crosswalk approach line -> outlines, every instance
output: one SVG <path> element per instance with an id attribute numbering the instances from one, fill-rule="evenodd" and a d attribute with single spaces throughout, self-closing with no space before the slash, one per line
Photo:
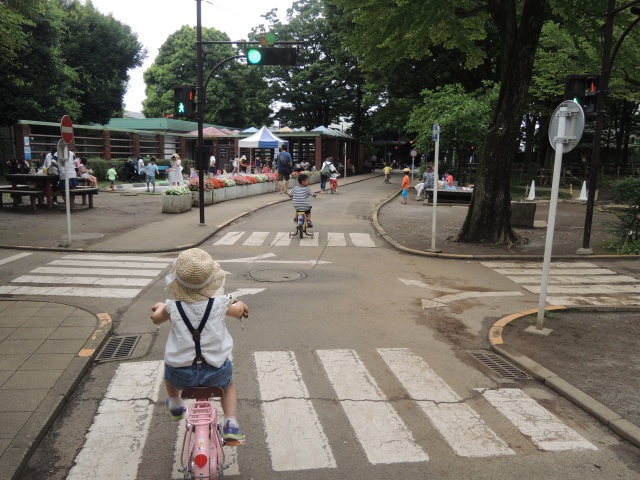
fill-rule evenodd
<path id="1" fill-rule="evenodd" d="M 158 400 L 163 377 L 163 361 L 150 361 L 148 362 L 126 363 L 120 364 L 99 407 L 93 423 L 88 432 L 84 446 L 76 458 L 75 463 L 66 480 L 77 480 L 89 478 L 136 478 L 137 470 L 141 460 L 155 406 Z"/>
<path id="2" fill-rule="evenodd" d="M 337 467 L 332 451 L 306 387 L 294 353 L 286 351 L 264 351 L 254 353 L 260 393 L 262 402 L 261 406 L 266 434 L 266 440 L 271 457 L 273 471 L 305 470 Z"/>
<path id="3" fill-rule="evenodd" d="M 502 440 L 482 421 L 477 413 L 450 387 L 419 357 L 407 349 L 399 348 L 395 349 L 377 349 L 379 354 L 410 395 L 417 403 L 438 431 L 458 456 L 466 457 L 485 457 L 505 455 L 515 455 L 514 451 Z"/>
<path id="4" fill-rule="evenodd" d="M 405 462 L 426 462 L 430 458 L 415 441 L 411 432 L 379 387 L 354 350 L 318 350 L 317 354 L 327 374 L 342 407 L 370 463 L 375 464 L 387 464 Z"/>

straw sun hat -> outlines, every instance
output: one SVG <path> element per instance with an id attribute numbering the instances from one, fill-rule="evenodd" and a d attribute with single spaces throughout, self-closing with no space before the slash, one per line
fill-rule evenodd
<path id="1" fill-rule="evenodd" d="M 170 276 L 168 285 L 178 301 L 192 302 L 208 300 L 220 289 L 224 286 L 225 273 L 218 264 L 211 257 L 206 251 L 196 248 L 183 251 L 178 257 L 175 262 L 175 270 Z"/>

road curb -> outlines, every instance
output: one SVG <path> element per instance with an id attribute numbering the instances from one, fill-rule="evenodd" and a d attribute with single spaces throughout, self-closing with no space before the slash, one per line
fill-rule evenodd
<path id="1" fill-rule="evenodd" d="M 509 261 L 537 261 L 543 262 L 545 255 L 503 255 L 499 254 L 493 255 L 475 255 L 449 254 L 441 252 L 433 252 L 408 248 L 399 243 L 388 234 L 379 222 L 379 212 L 381 208 L 398 196 L 401 192 L 395 192 L 376 205 L 372 217 L 372 224 L 379 236 L 396 249 L 405 253 L 420 256 L 437 258 L 468 261 L 472 260 L 481 261 L 510 260 Z M 588 258 L 590 260 L 617 260 L 632 259 L 637 260 L 640 255 L 576 255 L 552 255 L 552 260 L 584 260 Z"/>
<path id="2" fill-rule="evenodd" d="M 531 309 L 523 312 L 511 314 L 495 322 L 489 331 L 488 338 L 492 350 L 505 357 L 516 366 L 540 382 L 576 405 L 608 427 L 623 438 L 640 448 L 640 428 L 584 392 L 563 379 L 553 372 L 504 343 L 502 336 L 503 329 L 512 321 L 538 312 L 538 309 Z M 576 307 L 552 306 L 545 309 L 547 311 L 567 310 L 582 311 L 640 311 L 640 307 L 623 308 L 615 307 Z"/>
<path id="3" fill-rule="evenodd" d="M 106 342 L 110 335 L 112 327 L 111 317 L 106 313 L 96 314 L 98 318 L 98 326 L 55 384 L 5 451 L 0 462 L 0 479 L 17 480 L 44 436 L 68 401 L 77 386 L 95 358 L 98 352 Z"/>

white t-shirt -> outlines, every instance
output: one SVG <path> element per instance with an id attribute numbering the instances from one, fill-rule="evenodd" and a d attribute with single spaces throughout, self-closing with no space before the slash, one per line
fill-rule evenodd
<path id="1" fill-rule="evenodd" d="M 210 158 L 210 167 L 215 167 L 216 163 L 216 160 L 215 156 L 212 155 Z"/>
<path id="2" fill-rule="evenodd" d="M 225 318 L 230 298 L 225 296 L 216 297 L 207 322 L 201 334 L 200 345 L 202 354 L 208 364 L 219 368 L 227 359 L 233 350 L 233 340 L 226 327 Z M 181 316 L 174 300 L 166 300 L 167 310 L 171 318 L 171 328 L 165 349 L 164 360 L 166 364 L 175 367 L 191 366 L 196 355 L 195 344 L 188 328 Z M 207 307 L 207 301 L 200 301 L 191 303 L 181 302 L 183 309 L 194 329 L 198 328 Z"/>

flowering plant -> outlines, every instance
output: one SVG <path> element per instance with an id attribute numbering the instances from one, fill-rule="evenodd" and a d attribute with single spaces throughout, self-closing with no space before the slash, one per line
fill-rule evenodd
<path id="1" fill-rule="evenodd" d="M 199 179 L 197 178 L 191 178 L 187 186 L 190 191 L 199 191 Z M 204 182 L 204 191 L 210 191 L 214 189 L 214 185 L 210 179 L 205 179 Z"/>
<path id="2" fill-rule="evenodd" d="M 278 180 L 278 174 L 276 173 L 269 173 L 265 175 L 267 175 L 269 183 L 270 182 L 274 182 Z"/>
<path id="3" fill-rule="evenodd" d="M 214 189 L 218 189 L 223 188 L 227 186 L 223 179 L 217 178 L 212 178 L 211 181 Z"/>
<path id="4" fill-rule="evenodd" d="M 165 195 L 190 195 L 191 193 L 190 189 L 186 186 L 173 186 L 168 188 L 162 193 Z"/>
<path id="5" fill-rule="evenodd" d="M 227 188 L 228 187 L 236 186 L 236 182 L 230 178 L 222 178 L 222 180 Z"/>
<path id="6" fill-rule="evenodd" d="M 247 185 L 248 183 L 248 176 L 244 175 L 233 175 L 229 178 L 236 183 L 234 184 L 237 185 Z"/>
<path id="7" fill-rule="evenodd" d="M 258 184 L 259 183 L 264 183 L 269 181 L 269 178 L 267 174 L 257 174 L 254 176 Z"/>

